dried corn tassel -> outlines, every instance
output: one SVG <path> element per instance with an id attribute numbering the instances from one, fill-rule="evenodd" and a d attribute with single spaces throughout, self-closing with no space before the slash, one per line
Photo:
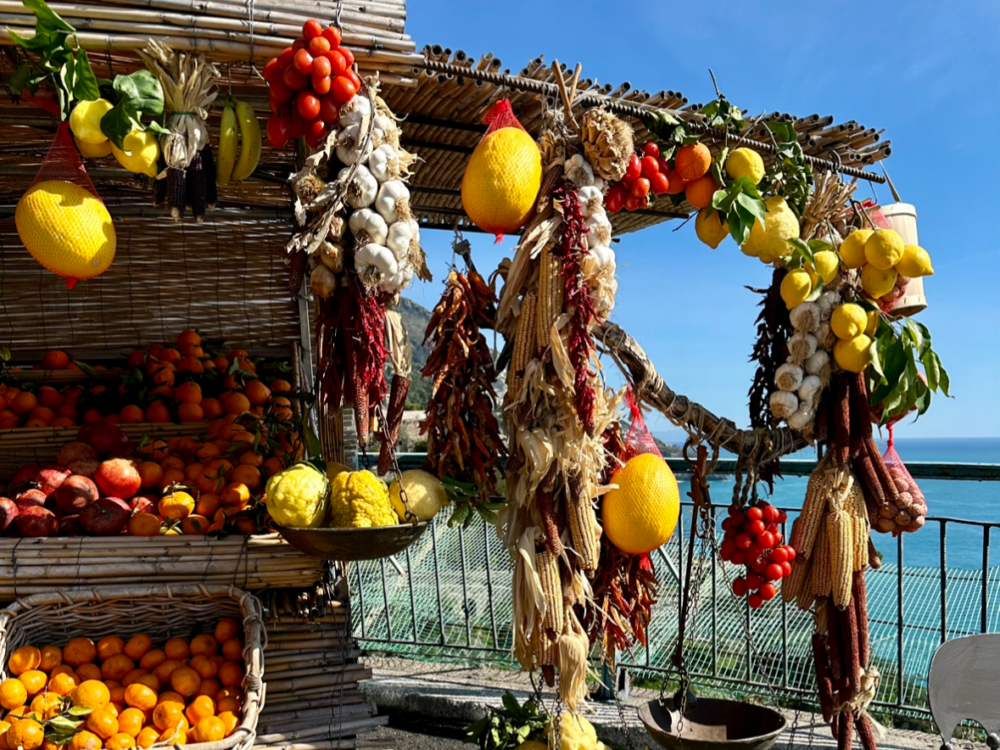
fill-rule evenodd
<path id="1" fill-rule="evenodd" d="M 854 545 L 851 519 L 846 511 L 838 509 L 828 514 L 826 518 L 826 528 L 830 558 L 831 591 L 835 605 L 841 610 L 850 604 L 853 571 Z"/>
<path id="2" fill-rule="evenodd" d="M 542 620 L 542 629 L 539 635 L 540 639 L 548 638 L 554 641 L 563 631 L 565 623 L 564 616 L 562 588 L 559 567 L 559 557 L 546 550 L 535 552 L 535 566 L 540 579 L 545 599 L 545 608 Z"/>
<path id="3" fill-rule="evenodd" d="M 807 559 L 811 557 L 814 551 L 818 534 L 827 505 L 831 478 L 828 472 L 830 465 L 829 453 L 814 469 L 809 479 L 806 494 L 800 514 L 793 526 L 790 542 L 797 554 Z"/>
<path id="4" fill-rule="evenodd" d="M 781 597 L 787 604 L 794 600 L 807 587 L 806 585 L 810 580 L 810 572 L 811 564 L 809 560 L 797 558 L 792 564 L 792 572 L 790 576 L 782 581 L 781 588 Z"/>
<path id="5" fill-rule="evenodd" d="M 811 577 L 812 587 L 812 593 L 816 596 L 828 596 L 831 591 L 832 577 L 830 547 L 826 523 L 821 523 L 814 547 L 815 552 L 812 562 L 812 573 Z"/>
<path id="6" fill-rule="evenodd" d="M 559 259 L 553 254 L 550 246 L 546 245 L 542 250 L 539 259 L 538 312 L 536 318 L 536 332 L 537 340 L 544 349 L 544 342 L 550 341 L 550 333 L 552 326 L 562 312 L 565 293 L 564 283 L 560 273 L 561 264 Z"/>
<path id="7" fill-rule="evenodd" d="M 600 538 L 602 531 L 597 522 L 595 512 L 585 491 L 585 486 L 581 474 L 577 473 L 569 478 L 567 486 L 567 503 L 566 512 L 573 546 L 578 556 L 578 566 L 585 571 L 596 571 L 600 553 Z"/>
<path id="8" fill-rule="evenodd" d="M 558 641 L 559 697 L 570 712 L 576 713 L 580 703 L 587 697 L 587 688 L 586 684 L 590 641 L 572 608 L 567 606 L 564 616 L 565 627 Z"/>

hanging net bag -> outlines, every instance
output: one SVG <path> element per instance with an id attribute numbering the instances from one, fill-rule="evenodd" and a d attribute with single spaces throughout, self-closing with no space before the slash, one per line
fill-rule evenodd
<path id="1" fill-rule="evenodd" d="M 541 155 L 538 146 L 514 115 L 509 100 L 503 99 L 494 105 L 483 120 L 487 130 L 471 157 L 462 181 L 462 201 L 465 212 L 479 229 L 495 235 L 498 244 L 505 234 L 511 234 L 523 227 L 533 212 L 542 177 Z"/>
<path id="2" fill-rule="evenodd" d="M 49 271 L 66 279 L 66 288 L 71 289 L 80 280 L 93 278 L 104 272 L 112 263 L 116 250 L 116 232 L 110 215 L 88 175 L 73 141 L 69 123 L 63 121 L 58 127 L 54 140 L 31 185 L 16 205 L 15 222 L 19 237 L 32 256 Z"/>
<path id="3" fill-rule="evenodd" d="M 888 428 L 888 439 L 887 446 L 882 458 L 898 494 L 895 505 L 889 504 L 887 507 L 896 511 L 893 518 L 887 520 L 884 515 L 877 519 L 871 519 L 872 525 L 884 532 L 892 532 L 894 536 L 900 533 L 917 531 L 924 525 L 927 513 L 927 506 L 925 497 L 917 484 L 906 468 L 894 445 L 894 423 L 889 423 Z"/>

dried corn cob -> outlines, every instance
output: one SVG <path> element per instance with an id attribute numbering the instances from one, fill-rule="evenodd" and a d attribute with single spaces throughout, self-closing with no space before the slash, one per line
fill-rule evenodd
<path id="1" fill-rule="evenodd" d="M 858 482 L 852 479 L 851 486 L 847 501 L 846 508 L 851 516 L 853 547 L 853 571 L 857 572 L 868 566 L 868 543 L 870 535 L 870 527 L 867 508 L 862 491 Z"/>
<path id="2" fill-rule="evenodd" d="M 535 503 L 540 515 L 542 529 L 545 536 L 545 545 L 550 554 L 557 557 L 562 553 L 562 547 L 559 530 L 555 514 L 555 500 L 554 496 L 559 475 L 559 469 L 558 462 L 553 461 L 547 473 L 540 483 L 535 494 Z M 555 632 L 561 633 L 561 629 Z"/>
<path id="3" fill-rule="evenodd" d="M 814 548 L 815 554 L 812 563 L 811 581 L 812 585 L 812 593 L 817 596 L 827 596 L 831 593 L 832 577 L 830 548 L 826 523 L 821 523 Z"/>
<path id="4" fill-rule="evenodd" d="M 593 571 L 597 569 L 600 552 L 600 538 L 601 530 L 596 521 L 595 512 L 585 491 L 585 486 L 581 475 L 578 473 L 570 476 L 567 486 L 567 517 L 573 546 L 578 555 L 578 566 L 585 571 Z"/>
<path id="5" fill-rule="evenodd" d="M 863 750 L 878 750 L 877 744 L 871 723 L 868 716 L 864 712 L 860 712 L 855 720 L 857 731 Z"/>
<path id="6" fill-rule="evenodd" d="M 789 603 L 795 599 L 804 589 L 809 588 L 811 564 L 809 560 L 802 558 L 797 558 L 792 564 L 792 572 L 790 576 L 782 581 L 781 588 L 781 594 L 784 601 Z"/>
<path id="7" fill-rule="evenodd" d="M 212 149 L 210 144 L 206 144 L 201 151 L 201 158 L 204 170 L 207 187 L 207 207 L 210 212 L 215 209 L 218 202 L 218 188 L 216 182 L 217 174 Z"/>
<path id="8" fill-rule="evenodd" d="M 537 295 L 533 289 L 525 294 L 521 304 L 514 339 L 514 349 L 511 360 L 509 372 L 509 390 L 512 398 L 516 398 L 520 390 L 523 373 L 527 365 L 535 355 L 536 349 L 536 335 L 534 318 L 537 314 Z"/>
<path id="9" fill-rule="evenodd" d="M 854 572 L 853 579 L 852 604 L 858 628 L 858 655 L 861 666 L 866 669 L 869 665 L 869 639 L 866 582 L 864 571 Z"/>
<path id="10" fill-rule="evenodd" d="M 871 568 L 876 570 L 882 567 L 882 560 L 874 545 L 874 543 L 869 536 L 868 543 L 868 561 Z"/>
<path id="11" fill-rule="evenodd" d="M 167 184 L 167 202 L 172 219 L 178 220 L 182 218 L 184 214 L 186 206 L 186 174 L 183 168 L 173 166 L 168 168 L 166 178 Z"/>
<path id="12" fill-rule="evenodd" d="M 814 470 L 808 482 L 807 491 L 799 517 L 794 521 L 790 542 L 797 554 L 806 559 L 810 558 L 814 551 L 818 533 L 827 507 L 829 491 L 826 467 L 829 462 L 825 458 Z"/>
<path id="13" fill-rule="evenodd" d="M 200 151 L 195 153 L 187 169 L 186 182 L 187 203 L 190 205 L 194 219 L 198 222 L 203 221 L 208 208 L 208 191 L 205 172 Z"/>
<path id="14" fill-rule="evenodd" d="M 843 710 L 839 716 L 839 728 L 837 738 L 838 746 L 838 750 L 851 750 L 853 738 L 854 720 L 853 714 L 847 710 Z"/>
<path id="15" fill-rule="evenodd" d="M 864 374 L 856 374 L 849 379 L 850 414 L 851 421 L 850 430 L 850 456 L 855 459 L 863 449 L 864 440 L 872 435 L 871 417 L 866 382 Z"/>
<path id="16" fill-rule="evenodd" d="M 541 252 L 539 260 L 538 312 L 536 318 L 536 334 L 540 349 L 544 349 L 550 338 L 550 329 L 562 311 L 565 290 L 560 270 L 561 265 L 558 257 L 553 254 L 550 246 L 546 245 Z"/>
<path id="17" fill-rule="evenodd" d="M 831 681 L 829 675 L 829 668 L 827 652 L 825 642 L 825 636 L 820 633 L 814 633 L 812 637 L 812 646 L 814 666 L 818 684 L 821 709 L 823 717 L 827 724 L 831 723 L 834 715 L 833 710 L 834 706 Z"/>
<path id="18" fill-rule="evenodd" d="M 554 647 L 554 640 L 563 630 L 565 624 L 564 619 L 563 597 L 559 565 L 559 557 L 546 549 L 535 553 L 535 566 L 541 582 L 546 604 L 546 610 L 541 623 L 542 629 L 539 635 L 540 640 L 550 640 Z"/>
<path id="19" fill-rule="evenodd" d="M 835 605 L 841 609 L 850 605 L 854 553 L 852 523 L 850 516 L 843 510 L 838 509 L 828 514 L 825 520 L 830 559 L 831 590 Z"/>

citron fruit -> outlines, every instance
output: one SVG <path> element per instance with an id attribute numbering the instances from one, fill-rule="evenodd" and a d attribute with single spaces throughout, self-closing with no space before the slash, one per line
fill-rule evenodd
<path id="1" fill-rule="evenodd" d="M 421 521 L 428 521 L 434 517 L 442 507 L 448 503 L 447 493 L 444 486 L 439 479 L 426 471 L 418 470 L 409 470 L 402 473 L 401 478 L 402 485 L 406 492 L 408 509 Z M 393 481 L 389 487 L 390 497 L 393 507 L 402 522 L 407 522 L 411 520 L 406 518 L 405 508 L 400 495 L 400 481 Z"/>
<path id="2" fill-rule="evenodd" d="M 112 152 L 119 163 L 130 172 L 155 177 L 157 173 L 157 163 L 160 153 L 159 146 L 155 135 L 152 131 L 135 129 L 123 139 L 124 150 L 119 149 L 112 143 Z"/>
<path id="3" fill-rule="evenodd" d="M 836 253 L 829 251 L 815 252 L 813 266 L 817 275 L 827 284 L 831 283 L 836 277 L 839 270 L 839 259 Z"/>
<path id="4" fill-rule="evenodd" d="M 672 472 L 664 460 L 655 454 L 642 454 L 631 459 L 615 473 L 611 483 L 619 486 L 605 494 L 602 507 L 602 519 L 605 533 L 610 541 L 623 551 L 630 554 L 643 554 L 657 549 L 667 541 L 676 526 L 680 504 L 678 485 Z"/>
<path id="5" fill-rule="evenodd" d="M 696 234 L 701 241 L 713 249 L 716 249 L 729 233 L 729 225 L 723 218 L 721 213 L 716 210 L 711 210 L 711 216 L 708 215 L 710 209 L 704 209 L 698 212 L 695 223 Z"/>
<path id="6" fill-rule="evenodd" d="M 866 264 L 862 269 L 861 276 L 862 287 L 867 295 L 873 299 L 877 299 L 889 293 L 895 285 L 898 275 L 895 269 L 879 270 L 870 264 Z"/>
<path id="7" fill-rule="evenodd" d="M 852 303 L 848 303 L 839 306 L 833 311 L 830 321 L 830 328 L 839 339 L 845 340 L 852 339 L 863 333 L 868 323 L 868 317 L 864 309 L 859 305 Z"/>
<path id="8" fill-rule="evenodd" d="M 870 337 L 874 335 L 878 328 L 880 316 L 878 310 L 868 310 L 866 318 L 867 318 L 864 334 Z"/>
<path id="9" fill-rule="evenodd" d="M 850 269 L 860 268 L 865 265 L 866 261 L 864 248 L 867 241 L 873 234 L 873 230 L 869 229 L 857 229 L 852 232 L 842 243 L 839 249 L 840 257 L 845 266 Z"/>
<path id="10" fill-rule="evenodd" d="M 917 245 L 905 245 L 902 258 L 897 263 L 895 267 L 896 271 L 901 275 L 907 278 L 915 278 L 933 275 L 933 270 L 930 257 L 926 250 Z"/>
<path id="11" fill-rule="evenodd" d="M 73 183 L 59 180 L 47 180 L 29 189 L 19 201 L 15 213 L 15 222 L 19 236 L 31 255 L 48 270 L 69 280 L 68 287 L 72 287 L 76 280 L 93 278 L 107 270 L 114 258 L 116 249 L 116 234 L 112 220 L 105 206 L 93 193 Z"/>
<path id="12" fill-rule="evenodd" d="M 808 272 L 803 269 L 797 269 L 789 272 L 781 282 L 780 293 L 788 309 L 792 309 L 806 300 L 812 291 L 813 281 Z"/>
<path id="13" fill-rule="evenodd" d="M 88 101 L 80 101 L 72 111 L 70 117 L 70 129 L 77 140 L 84 143 L 94 145 L 105 143 L 108 139 L 101 129 L 101 119 L 114 107 L 109 101 L 102 99 Z"/>
<path id="14" fill-rule="evenodd" d="M 839 340 L 835 343 L 833 352 L 835 361 L 840 368 L 848 372 L 861 373 L 871 362 L 870 348 L 872 341 L 867 335 L 862 334 L 848 340 Z"/>
<path id="15" fill-rule="evenodd" d="M 464 210 L 475 225 L 484 231 L 498 236 L 515 232 L 523 226 L 532 210 L 541 185 L 542 171 L 541 156 L 538 146 L 528 133 L 517 127 L 502 127 L 485 136 L 475 149 L 464 174 L 461 191 Z"/>
<path id="16" fill-rule="evenodd" d="M 766 264 L 773 263 L 790 252 L 788 241 L 799 237 L 799 221 L 782 197 L 772 196 L 764 200 L 767 211 L 764 223 L 757 219 L 751 229 L 749 238 L 742 248 L 744 253 L 753 257 L 757 257 Z"/>
<path id="17" fill-rule="evenodd" d="M 868 264 L 881 271 L 891 269 L 902 259 L 904 251 L 904 242 L 898 233 L 890 229 L 876 229 L 865 243 L 865 256 Z"/>
<path id="18" fill-rule="evenodd" d="M 273 475 L 267 482 L 265 493 L 268 510 L 275 522 L 283 526 L 313 528 L 321 525 L 325 519 L 329 504 L 330 480 L 309 464 L 299 464 Z"/>
<path id="19" fill-rule="evenodd" d="M 763 160 L 757 152 L 745 147 L 740 147 L 731 152 L 726 162 L 725 168 L 728 176 L 734 179 L 747 176 L 756 186 L 764 176 L 765 170 Z"/>

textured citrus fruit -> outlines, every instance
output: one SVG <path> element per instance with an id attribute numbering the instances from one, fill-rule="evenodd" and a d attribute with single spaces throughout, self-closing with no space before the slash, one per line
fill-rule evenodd
<path id="1" fill-rule="evenodd" d="M 781 296 L 788 309 L 792 309 L 806 300 L 812 290 L 812 280 L 808 272 L 802 269 L 797 269 L 788 272 L 782 281 L 780 288 Z"/>
<path id="2" fill-rule="evenodd" d="M 24 706 L 27 701 L 27 691 L 24 686 L 18 678 L 9 678 L 0 683 L 0 706 L 9 710 Z"/>
<path id="3" fill-rule="evenodd" d="M 782 197 L 772 196 L 764 200 L 767 211 L 763 225 L 759 219 L 754 222 L 748 240 L 741 248 L 744 254 L 758 258 L 767 265 L 773 263 L 783 256 L 792 252 L 787 240 L 799 238 L 799 224 L 798 219 Z"/>
<path id="4" fill-rule="evenodd" d="M 873 299 L 877 299 L 891 292 L 896 283 L 898 275 L 895 269 L 891 268 L 884 270 L 879 270 L 870 264 L 866 264 L 862 269 L 861 274 L 861 279 L 862 287 L 867 295 Z"/>
<path id="5" fill-rule="evenodd" d="M 42 658 L 42 654 L 40 650 L 33 646 L 23 646 L 12 653 L 8 661 L 8 669 L 14 676 L 18 676 L 29 670 L 38 669 L 41 663 Z"/>
<path id="6" fill-rule="evenodd" d="M 900 235 L 892 229 L 876 229 L 865 243 L 865 256 L 868 264 L 881 271 L 889 270 L 899 262 L 903 257 L 905 245 Z"/>
<path id="7" fill-rule="evenodd" d="M 661 547 L 673 532 L 679 513 L 679 491 L 675 476 L 661 457 L 651 454 L 644 454 L 632 458 L 613 476 L 612 483 L 619 486 L 606 494 L 603 501 L 602 518 L 605 533 L 610 541 L 623 551 L 632 554 L 646 553 Z"/>

